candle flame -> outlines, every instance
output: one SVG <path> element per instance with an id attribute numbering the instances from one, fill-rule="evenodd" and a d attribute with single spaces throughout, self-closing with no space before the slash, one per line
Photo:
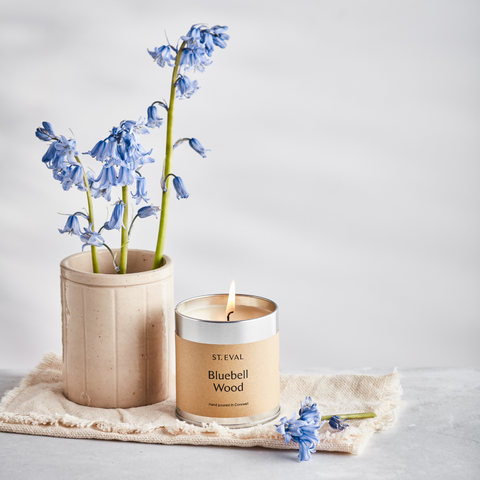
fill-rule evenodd
<path id="1" fill-rule="evenodd" d="M 230 287 L 227 305 L 226 310 L 226 314 L 228 317 L 228 314 L 235 311 L 235 283 L 233 279 L 230 286 Z"/>

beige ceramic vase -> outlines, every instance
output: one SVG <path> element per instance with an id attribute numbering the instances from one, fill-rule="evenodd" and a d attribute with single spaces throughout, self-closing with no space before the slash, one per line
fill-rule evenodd
<path id="1" fill-rule="evenodd" d="M 61 262 L 61 282 L 63 337 L 63 387 L 65 396 L 75 403 L 94 407 L 111 408 L 125 408 L 143 406 L 163 401 L 174 393 L 174 316 L 173 293 L 173 261 L 164 255 L 164 265 L 152 271 L 154 252 L 140 250 L 129 250 L 127 274 L 117 274 L 114 269 L 111 254 L 106 250 L 98 250 L 100 274 L 92 274 L 91 253 L 86 252 L 69 256 Z"/>

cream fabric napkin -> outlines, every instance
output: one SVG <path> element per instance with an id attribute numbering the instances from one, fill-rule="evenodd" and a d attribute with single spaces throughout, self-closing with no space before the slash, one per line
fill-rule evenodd
<path id="1" fill-rule="evenodd" d="M 51 352 L 46 355 L 37 368 L 24 378 L 18 387 L 6 393 L 0 403 L 0 431 L 27 434 L 74 438 L 88 438 L 166 444 L 214 445 L 248 447 L 257 446 L 278 449 L 297 449 L 298 445 L 292 442 L 286 445 L 282 436 L 276 432 L 274 424 L 283 416 L 291 417 L 293 409 L 297 414 L 301 402 L 308 394 L 316 402 L 322 415 L 373 411 L 377 414 L 377 418 L 349 421 L 350 427 L 341 432 L 331 429 L 327 422 L 320 431 L 320 442 L 316 450 L 345 452 L 359 454 L 373 433 L 390 427 L 396 422 L 401 404 L 400 376 L 396 371 L 388 375 L 281 375 L 281 414 L 275 421 L 256 427 L 241 429 L 231 429 L 214 424 L 197 427 L 178 420 L 175 416 L 175 398 L 171 397 L 163 402 L 149 406 L 126 409 L 104 409 L 81 406 L 67 400 L 62 393 L 62 359 L 55 353 Z"/>

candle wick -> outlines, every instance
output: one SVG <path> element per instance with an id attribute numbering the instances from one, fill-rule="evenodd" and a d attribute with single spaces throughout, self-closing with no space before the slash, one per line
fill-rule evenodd
<path id="1" fill-rule="evenodd" d="M 232 312 L 228 313 L 227 317 L 227 321 L 230 321 L 230 315 L 234 313 L 234 311 L 230 311 Z"/>

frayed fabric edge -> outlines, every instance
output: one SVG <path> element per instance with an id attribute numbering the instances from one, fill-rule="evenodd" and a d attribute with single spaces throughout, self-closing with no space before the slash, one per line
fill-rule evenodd
<path id="1" fill-rule="evenodd" d="M 40 363 L 25 377 L 22 380 L 19 385 L 11 390 L 6 392 L 2 398 L 0 402 L 0 414 L 5 411 L 12 401 L 26 388 L 32 385 L 32 381 L 38 374 L 43 372 L 46 368 L 50 367 L 53 363 L 57 363 L 60 357 L 56 352 L 48 351 L 44 356 Z"/>
<path id="2" fill-rule="evenodd" d="M 0 423 L 46 427 L 63 427 L 75 429 L 89 429 L 111 434 L 130 435 L 166 434 L 174 437 L 199 435 L 209 437 L 224 438 L 226 441 L 264 439 L 279 445 L 272 448 L 295 449 L 294 445 L 280 446 L 284 438 L 276 432 L 274 422 L 245 429 L 233 430 L 214 423 L 204 424 L 200 427 L 177 420 L 175 424 L 170 426 L 154 424 L 137 425 L 104 420 L 88 421 L 67 414 L 51 416 L 32 413 L 28 416 L 4 412 L 10 403 L 26 388 L 32 385 L 32 381 L 36 376 L 52 366 L 61 362 L 61 356 L 51 351 L 46 354 L 42 360 L 21 382 L 19 386 L 5 393 L 0 403 Z M 395 368 L 392 373 L 385 376 L 385 384 L 375 410 L 378 416 L 358 426 L 342 432 L 324 432 L 317 447 L 317 451 L 341 451 L 352 454 L 360 454 L 374 432 L 387 429 L 395 423 L 398 417 L 398 412 L 404 404 L 400 399 L 402 392 L 400 381 L 401 376 Z"/>

